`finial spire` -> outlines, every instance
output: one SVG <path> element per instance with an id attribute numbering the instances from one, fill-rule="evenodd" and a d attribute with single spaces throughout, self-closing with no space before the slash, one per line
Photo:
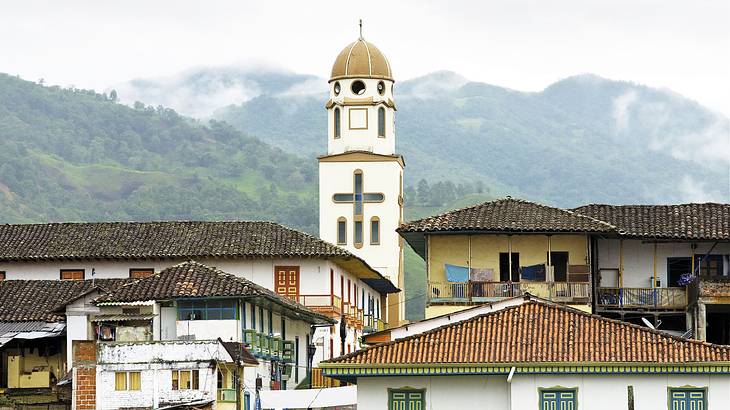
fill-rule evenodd
<path id="1" fill-rule="evenodd" d="M 363 40 L 362 29 L 362 19 L 359 19 L 359 39 L 362 40 Z"/>

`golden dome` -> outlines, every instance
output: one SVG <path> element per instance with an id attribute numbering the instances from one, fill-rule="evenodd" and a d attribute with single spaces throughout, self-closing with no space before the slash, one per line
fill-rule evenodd
<path id="1" fill-rule="evenodd" d="M 390 65 L 383 53 L 374 45 L 360 38 L 343 49 L 337 57 L 332 68 L 331 77 L 330 81 L 346 78 L 370 78 L 385 79 L 393 81 Z"/>

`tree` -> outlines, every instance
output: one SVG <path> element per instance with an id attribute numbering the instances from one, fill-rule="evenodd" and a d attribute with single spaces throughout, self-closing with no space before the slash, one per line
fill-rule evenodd
<path id="1" fill-rule="evenodd" d="M 109 95 L 109 99 L 113 102 L 117 102 L 118 100 L 118 96 L 116 90 L 112 89 Z"/>
<path id="2" fill-rule="evenodd" d="M 426 204 L 429 202 L 431 194 L 431 190 L 428 183 L 424 178 L 418 181 L 417 190 L 418 200 L 420 204 Z"/>

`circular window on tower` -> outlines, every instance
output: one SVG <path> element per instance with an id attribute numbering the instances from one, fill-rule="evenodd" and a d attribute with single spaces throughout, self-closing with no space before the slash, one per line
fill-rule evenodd
<path id="1" fill-rule="evenodd" d="M 334 93 L 336 96 L 340 94 L 341 88 L 341 86 L 339 82 L 335 82 L 334 87 Z"/>
<path id="2" fill-rule="evenodd" d="M 385 83 L 382 81 L 380 81 L 377 86 L 377 90 L 380 95 L 384 95 L 385 91 Z"/>
<path id="3" fill-rule="evenodd" d="M 356 95 L 360 95 L 364 94 L 366 87 L 363 81 L 357 80 L 352 83 L 351 88 L 352 92 Z"/>

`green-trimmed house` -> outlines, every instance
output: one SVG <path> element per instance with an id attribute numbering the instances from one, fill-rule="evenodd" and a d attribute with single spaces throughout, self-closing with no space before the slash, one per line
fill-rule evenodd
<path id="1" fill-rule="evenodd" d="M 594 315 L 562 305 L 532 300 L 523 303 L 361 350 L 320 364 L 326 375 L 358 384 L 358 409 L 582 409 L 725 409 L 730 399 L 730 347 L 676 337 L 656 330 Z"/>

